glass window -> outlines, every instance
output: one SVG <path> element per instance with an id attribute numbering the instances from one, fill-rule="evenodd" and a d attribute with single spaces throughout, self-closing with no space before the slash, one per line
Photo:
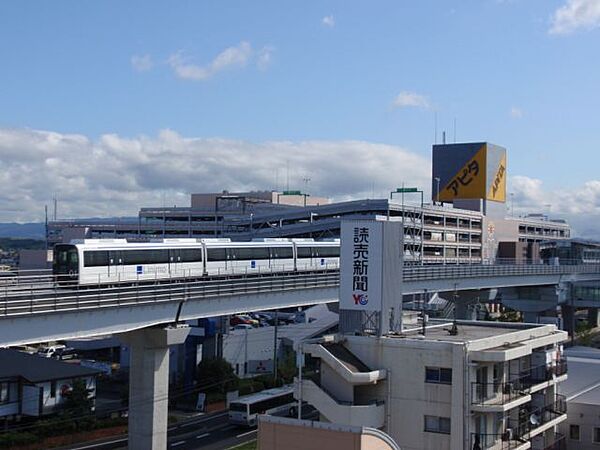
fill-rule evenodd
<path id="1" fill-rule="evenodd" d="M 312 248 L 310 247 L 298 247 L 297 250 L 297 257 L 300 258 L 311 258 L 312 256 Z"/>
<path id="2" fill-rule="evenodd" d="M 450 418 L 424 415 L 424 421 L 425 431 L 430 432 L 441 433 L 446 434 L 450 434 L 451 430 L 451 423 Z"/>
<path id="3" fill-rule="evenodd" d="M 593 432 L 593 443 L 600 443 L 600 427 L 594 427 Z"/>
<path id="4" fill-rule="evenodd" d="M 179 256 L 181 262 L 202 262 L 202 248 L 195 248 L 193 249 L 179 249 Z"/>
<path id="5" fill-rule="evenodd" d="M 224 248 L 209 248 L 207 251 L 207 261 L 226 261 L 226 249 Z"/>
<path id="6" fill-rule="evenodd" d="M 152 264 L 169 263 L 169 251 L 166 249 L 153 249 L 151 250 L 130 250 L 121 252 L 122 264 L 130 265 L 143 264 Z"/>
<path id="7" fill-rule="evenodd" d="M 569 427 L 569 438 L 572 440 L 580 440 L 580 429 L 579 425 L 573 424 L 572 423 Z"/>
<path id="8" fill-rule="evenodd" d="M 292 259 L 293 257 L 293 251 L 292 247 L 273 247 L 269 249 L 270 253 L 270 258 L 273 259 Z"/>
<path id="9" fill-rule="evenodd" d="M 327 257 L 336 258 L 340 256 L 340 252 L 339 247 L 316 247 L 315 249 L 317 253 L 317 257 L 321 257 L 325 258 Z"/>
<path id="10" fill-rule="evenodd" d="M 233 411 L 242 412 L 246 412 L 247 414 L 247 404 L 239 403 L 231 403 L 229 407 L 230 410 Z"/>
<path id="11" fill-rule="evenodd" d="M 426 367 L 425 381 L 429 383 L 433 383 L 452 384 L 452 369 L 448 368 Z"/>
<path id="12" fill-rule="evenodd" d="M 84 266 L 88 267 L 107 266 L 109 262 L 108 251 L 85 251 L 84 254 Z"/>

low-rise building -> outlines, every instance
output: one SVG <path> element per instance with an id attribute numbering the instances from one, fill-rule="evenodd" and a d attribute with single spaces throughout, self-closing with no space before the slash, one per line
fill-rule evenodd
<path id="1" fill-rule="evenodd" d="M 91 399 L 95 399 L 96 385 L 96 377 L 100 373 L 98 370 L 82 367 L 76 364 L 67 363 L 48 358 L 44 358 L 11 349 L 0 349 L 0 423 L 13 421 L 23 416 L 38 417 L 49 415 L 58 411 L 61 405 L 65 400 L 65 394 L 70 391 L 75 380 L 83 380 L 90 394 Z"/>
<path id="2" fill-rule="evenodd" d="M 384 335 L 334 335 L 304 343 L 300 348 L 306 359 L 304 377 L 296 382 L 296 397 L 311 404 L 320 412 L 322 420 L 345 425 L 375 427 L 388 433 L 403 450 L 446 449 L 547 449 L 564 441 L 556 426 L 567 419 L 565 398 L 558 394 L 558 384 L 567 378 L 561 343 L 567 339 L 566 333 L 551 325 L 459 321 L 455 324 L 444 322 Z"/>

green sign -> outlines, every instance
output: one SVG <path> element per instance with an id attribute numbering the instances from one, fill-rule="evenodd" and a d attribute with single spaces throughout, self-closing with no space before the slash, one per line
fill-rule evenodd
<path id="1" fill-rule="evenodd" d="M 419 192 L 418 188 L 414 187 L 410 187 L 406 188 L 397 188 L 396 191 L 398 193 L 410 193 Z"/>
<path id="2" fill-rule="evenodd" d="M 283 191 L 282 195 L 303 195 L 301 191 L 297 190 L 291 190 L 287 191 Z"/>

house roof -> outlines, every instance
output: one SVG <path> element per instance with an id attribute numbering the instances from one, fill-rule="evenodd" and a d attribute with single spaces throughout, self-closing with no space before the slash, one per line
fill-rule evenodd
<path id="1" fill-rule="evenodd" d="M 58 380 L 96 375 L 102 372 L 97 370 L 80 366 L 75 364 L 67 363 L 48 358 L 32 355 L 12 349 L 0 349 L 0 379 L 20 377 L 32 383 L 51 380 Z"/>

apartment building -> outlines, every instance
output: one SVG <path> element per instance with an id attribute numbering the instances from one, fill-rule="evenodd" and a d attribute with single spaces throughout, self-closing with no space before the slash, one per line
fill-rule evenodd
<path id="1" fill-rule="evenodd" d="M 323 421 L 354 426 L 367 426 L 381 429 L 391 436 L 403 450 L 446 449 L 526 449 L 543 450 L 560 448 L 565 439 L 557 430 L 557 426 L 566 419 L 566 405 L 564 397 L 558 394 L 558 384 L 567 378 L 561 343 L 567 339 L 567 335 L 552 325 L 460 321 L 455 324 L 443 322 L 377 337 L 373 335 L 333 335 L 305 342 L 300 348 L 305 360 L 302 378 L 296 380 L 296 397 L 313 405 L 320 413 Z"/>

